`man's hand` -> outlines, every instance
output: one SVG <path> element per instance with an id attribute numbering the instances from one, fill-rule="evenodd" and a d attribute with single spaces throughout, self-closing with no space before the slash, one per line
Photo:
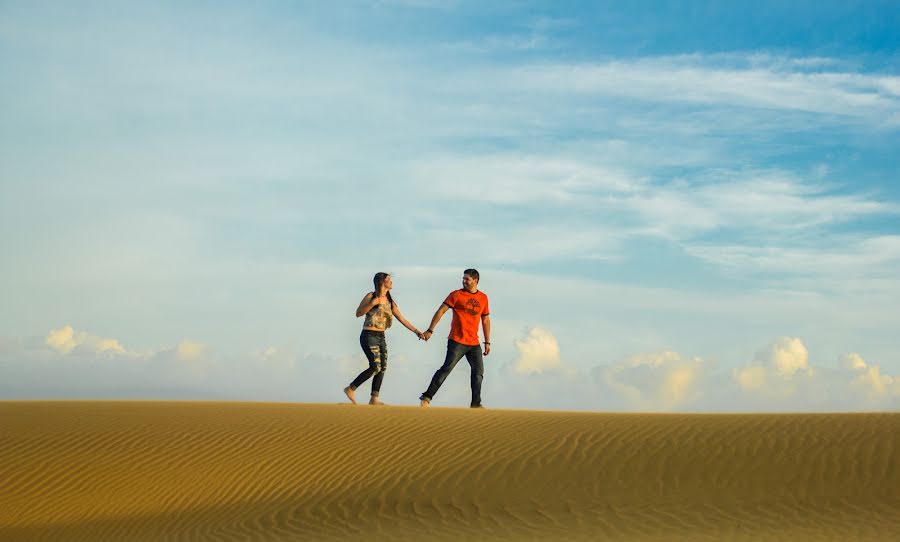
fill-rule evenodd
<path id="1" fill-rule="evenodd" d="M 434 333 L 430 330 L 426 330 L 422 335 L 422 339 L 426 341 L 426 342 L 430 339 L 433 334 Z"/>
<path id="2" fill-rule="evenodd" d="M 484 345 L 483 355 L 487 356 L 488 355 L 490 354 L 490 344 L 489 342 L 485 342 Z"/>

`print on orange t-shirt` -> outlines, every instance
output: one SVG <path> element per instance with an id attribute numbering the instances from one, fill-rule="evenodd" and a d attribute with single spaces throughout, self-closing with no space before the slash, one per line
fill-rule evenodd
<path id="1" fill-rule="evenodd" d="M 480 344 L 479 335 L 479 327 L 482 317 L 490 314 L 488 296 L 479 290 L 472 294 L 462 288 L 449 294 L 443 303 L 453 310 L 453 314 L 449 339 L 464 345 L 473 346 Z"/>

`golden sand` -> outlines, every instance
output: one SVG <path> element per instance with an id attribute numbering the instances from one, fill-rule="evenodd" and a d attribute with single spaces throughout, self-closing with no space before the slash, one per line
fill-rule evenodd
<path id="1" fill-rule="evenodd" d="M 900 413 L 783 415 L 616 414 L 291 404 L 152 402 L 0 402 L 0 540 L 120 541 L 167 540 L 581 540 L 652 541 L 703 540 L 862 540 L 884 542 L 900 538 Z"/>

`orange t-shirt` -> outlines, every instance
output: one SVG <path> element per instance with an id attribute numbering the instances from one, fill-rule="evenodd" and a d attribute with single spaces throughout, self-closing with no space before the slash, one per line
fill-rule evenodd
<path id="1" fill-rule="evenodd" d="M 473 346 L 480 344 L 478 331 L 482 316 L 486 316 L 490 313 L 487 295 L 480 291 L 471 294 L 462 288 L 449 294 L 443 303 L 453 310 L 453 314 L 449 339 L 464 345 Z"/>

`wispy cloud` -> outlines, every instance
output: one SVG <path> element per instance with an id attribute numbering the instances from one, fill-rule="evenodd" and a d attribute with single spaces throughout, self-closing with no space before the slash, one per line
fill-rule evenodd
<path id="1" fill-rule="evenodd" d="M 777 273 L 781 278 L 799 276 L 817 276 L 825 279 L 843 277 L 850 280 L 866 277 L 878 278 L 889 276 L 889 270 L 895 268 L 900 260 L 900 236 L 890 235 L 886 236 L 876 235 L 871 237 L 840 235 L 834 235 L 835 247 L 807 246 L 764 246 L 742 245 L 710 246 L 695 245 L 687 249 L 694 255 L 731 269 L 753 272 Z"/>
<path id="2" fill-rule="evenodd" d="M 576 206 L 584 196 L 600 194 L 618 194 L 634 192 L 645 183 L 620 169 L 561 156 L 531 155 L 515 153 L 482 156 L 462 155 L 437 157 L 414 164 L 410 170 L 411 179 L 419 186 L 422 193 L 434 192 L 441 198 L 472 200 L 487 203 L 518 205 L 532 204 Z"/>
<path id="3" fill-rule="evenodd" d="M 876 122 L 881 115 L 895 115 L 900 107 L 896 91 L 900 77 L 878 76 L 847 72 L 810 72 L 785 69 L 785 64 L 803 67 L 810 65 L 799 58 L 789 62 L 775 59 L 768 65 L 762 65 L 760 57 L 754 57 L 754 67 L 722 67 L 714 65 L 721 57 L 705 57 L 701 55 L 650 58 L 627 62 L 613 61 L 607 63 L 531 66 L 516 69 L 511 76 L 511 84 L 516 87 L 545 92 L 573 93 L 577 96 L 610 96 L 664 103 L 696 103 L 708 106 L 725 105 L 779 110 L 780 109 L 863 117 Z M 821 65 L 827 61 L 817 57 L 812 64 Z"/>
<path id="4" fill-rule="evenodd" d="M 785 171 L 733 171 L 713 170 L 695 177 L 646 188 L 643 192 L 620 200 L 623 207 L 632 210 L 646 226 L 646 232 L 675 240 L 689 242 L 690 250 L 699 255 L 703 250 L 694 246 L 696 241 L 706 234 L 722 233 L 768 245 L 773 232 L 783 237 L 786 232 L 803 232 L 802 236 L 807 240 L 822 236 L 829 226 L 843 225 L 869 217 L 898 215 L 900 207 L 865 194 L 835 195 L 827 184 L 810 182 Z"/>

